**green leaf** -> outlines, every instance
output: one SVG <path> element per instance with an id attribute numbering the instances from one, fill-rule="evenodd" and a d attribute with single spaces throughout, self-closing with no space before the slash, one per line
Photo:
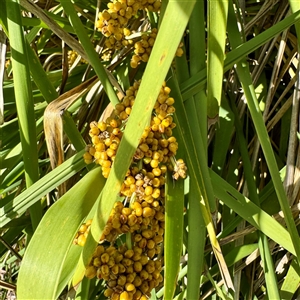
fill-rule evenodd
<path id="1" fill-rule="evenodd" d="M 283 282 L 280 293 L 281 297 L 281 299 L 289 300 L 293 299 L 293 296 L 299 287 L 300 269 L 297 261 L 294 257 L 286 275 Z"/>
<path id="2" fill-rule="evenodd" d="M 165 272 L 164 281 L 165 292 L 164 293 L 164 299 L 172 299 L 175 291 L 179 269 L 181 253 L 182 253 L 183 235 L 183 219 L 184 197 L 184 181 L 181 179 L 175 182 L 172 177 L 167 175 L 167 179 L 165 187 L 166 188 L 165 211 L 165 226 L 164 249 Z"/>
<path id="3" fill-rule="evenodd" d="M 101 174 L 101 168 L 98 167 L 92 170 L 49 209 L 43 218 L 30 242 L 22 262 L 18 280 L 17 294 L 19 299 L 56 299 L 64 286 L 69 281 L 75 267 L 76 258 L 78 259 L 81 251 L 70 252 L 73 240 L 78 229 L 86 217 L 93 206 L 105 183 L 105 180 Z M 68 258 L 69 253 L 72 253 L 72 259 Z M 68 265 L 64 264 L 68 261 Z"/>
<path id="4" fill-rule="evenodd" d="M 91 64 L 99 78 L 102 84 L 104 89 L 113 105 L 115 105 L 119 102 L 117 97 L 109 80 L 108 74 L 99 59 L 98 53 L 96 52 L 84 27 L 80 20 L 79 16 L 78 16 L 73 3 L 70 1 L 61 1 L 62 6 L 70 18 L 70 22 L 74 29 L 81 43 L 82 44 Z"/>
<path id="5" fill-rule="evenodd" d="M 208 14 L 207 18 L 208 26 L 207 24 L 208 32 L 207 59 L 207 111 L 208 117 L 212 118 L 216 117 L 219 112 L 219 108 L 221 103 L 221 98 L 223 82 L 223 68 L 225 53 L 226 30 L 227 20 L 228 4 L 228 0 L 221 0 L 217 1 L 213 0 L 208 0 Z"/>
<path id="6" fill-rule="evenodd" d="M 86 166 L 82 158 L 83 154 L 86 151 L 83 150 L 69 159 L 49 173 L 42 178 L 27 189 L 22 193 L 9 202 L 4 204 L 0 209 L 0 223 L 2 227 L 9 222 L 14 218 L 19 215 L 23 214 L 25 211 L 49 192 L 68 179 L 75 174 L 85 166 Z"/>
<path id="7" fill-rule="evenodd" d="M 24 31 L 21 25 L 21 9 L 17 0 L 11 0 L 6 6 L 7 12 L 9 37 L 10 41 L 12 66 L 14 75 L 14 85 L 18 119 L 20 130 L 20 137 L 21 141 L 25 173 L 26 186 L 28 187 L 38 180 L 39 176 L 38 163 L 37 142 L 36 138 L 35 125 L 34 106 L 32 94 L 26 44 L 24 35 Z M 42 216 L 41 204 L 37 202 L 30 208 L 30 215 L 32 219 L 32 224 L 34 230 L 36 228 Z"/>
<path id="8" fill-rule="evenodd" d="M 290 236 L 288 232 L 285 228 L 269 215 L 240 193 L 224 180 L 211 170 L 210 174 L 214 188 L 215 196 L 220 199 L 229 207 L 238 214 L 244 219 L 252 225 L 257 228 L 270 238 L 295 255 L 295 250 Z"/>
<path id="9" fill-rule="evenodd" d="M 239 47 L 227 53 L 224 63 L 224 72 L 228 71 L 231 68 L 238 62 L 245 58 L 246 56 L 254 51 L 281 32 L 288 28 L 300 20 L 300 10 L 287 17 L 283 20 L 275 24 L 248 41 L 244 43 Z M 202 69 L 202 70 L 190 77 L 189 79 L 182 83 L 180 87 L 181 89 L 183 99 L 185 100 L 202 90 L 205 83 L 207 79 L 207 69 Z"/>

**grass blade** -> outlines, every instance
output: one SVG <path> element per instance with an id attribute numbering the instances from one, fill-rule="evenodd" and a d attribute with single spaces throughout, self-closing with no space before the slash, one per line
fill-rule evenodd
<path id="1" fill-rule="evenodd" d="M 300 10 L 287 17 L 283 20 L 275 24 L 271 27 L 267 29 L 242 45 L 226 54 L 226 57 L 224 63 L 224 72 L 228 71 L 231 68 L 238 62 L 245 58 L 244 57 L 253 52 L 268 41 L 273 38 L 281 32 L 298 22 L 300 18 Z M 206 82 L 207 78 L 207 69 L 203 69 L 192 76 L 187 80 L 180 85 L 181 90 L 183 99 L 185 100 L 202 90 Z"/>
<path id="2" fill-rule="evenodd" d="M 22 214 L 42 197 L 75 174 L 85 166 L 85 164 L 82 158 L 84 150 L 66 161 L 61 165 L 46 175 L 27 189 L 22 193 L 16 197 L 11 201 L 3 205 L 0 210 L 0 220 L 1 226 L 5 226 L 9 222 L 15 217 Z"/>
<path id="3" fill-rule="evenodd" d="M 194 188 L 194 183 L 195 182 L 191 181 L 190 186 L 190 191 L 188 197 L 188 204 L 189 202 L 188 211 L 188 267 L 187 274 L 188 278 L 187 289 L 187 299 L 199 299 L 199 284 L 201 275 L 203 271 L 204 265 L 204 249 L 206 238 L 206 230 L 205 223 L 201 211 L 200 203 Z"/>
<path id="4" fill-rule="evenodd" d="M 257 188 L 255 180 L 255 176 L 252 171 L 251 164 L 248 152 L 247 145 L 243 133 L 242 127 L 238 113 L 235 103 L 232 103 L 232 107 L 234 111 L 235 118 L 236 130 L 237 135 L 243 162 L 244 170 L 245 177 L 247 182 L 247 191 L 249 191 L 249 195 L 251 200 L 258 206 L 260 206 L 260 203 L 257 191 Z M 270 299 L 275 299 L 279 298 L 279 291 L 277 285 L 277 279 L 275 275 L 275 271 L 274 267 L 267 237 L 263 233 L 259 232 L 258 235 L 258 243 L 262 261 L 263 269 L 264 269 L 267 288 L 267 294 Z M 228 35 L 230 40 L 233 47 L 237 47 L 240 45 L 241 37 L 236 22 L 231 22 L 228 26 Z M 229 9 L 229 14 L 231 17 L 231 19 L 235 18 L 234 10 L 232 2 Z M 251 74 L 249 73 L 247 78 L 251 78 Z"/>
<path id="5" fill-rule="evenodd" d="M 280 296 L 281 299 L 291 300 L 294 298 L 292 298 L 295 293 L 299 287 L 300 269 L 298 264 L 296 258 L 293 258 L 293 260 L 286 275 L 283 283 L 281 287 Z"/>
<path id="6" fill-rule="evenodd" d="M 71 1 L 61 1 L 62 6 L 69 17 L 70 18 L 70 22 L 76 33 L 88 57 L 90 63 L 94 69 L 100 80 L 102 84 L 104 89 L 113 105 L 115 105 L 119 102 L 117 97 L 109 80 L 108 75 L 105 69 L 99 59 L 98 55 L 95 50 L 91 42 L 89 37 L 86 32 L 75 10 L 74 5 Z"/>
<path id="7" fill-rule="evenodd" d="M 233 210 L 249 223 L 257 228 L 263 232 L 267 236 L 286 249 L 290 252 L 294 254 L 296 253 L 290 236 L 287 230 L 274 219 L 269 215 L 240 193 L 236 190 L 222 178 L 212 171 L 210 171 L 210 174 L 214 188 L 215 196 L 220 199 L 229 207 Z"/>
<path id="8" fill-rule="evenodd" d="M 21 22 L 20 7 L 17 0 L 12 0 L 9 5 L 6 6 L 7 10 L 8 26 L 12 58 L 11 56 L 14 78 L 14 85 L 16 102 L 20 132 L 25 173 L 26 184 L 27 188 L 39 179 L 38 161 L 34 109 L 33 100 L 31 90 L 31 83 L 30 79 L 26 45 Z M 32 220 L 33 229 L 36 228 L 42 216 L 41 205 L 37 201 L 30 209 L 30 213 Z"/>
<path id="9" fill-rule="evenodd" d="M 207 24 L 208 32 L 207 59 L 207 109 L 208 117 L 212 118 L 216 117 L 219 112 L 219 108 L 221 103 L 221 97 L 223 81 L 223 68 L 225 53 L 225 47 L 227 22 L 228 0 L 219 0 L 221 1 L 208 0 L 208 13 L 207 18 L 208 26 Z"/>
<path id="10" fill-rule="evenodd" d="M 291 213 L 288 203 L 284 188 L 279 175 L 279 172 L 266 127 L 258 105 L 254 89 L 251 78 L 249 75 L 249 69 L 248 65 L 246 61 L 237 65 L 237 72 L 246 96 L 247 102 L 254 124 L 257 134 L 259 140 L 268 166 L 270 174 L 272 178 L 274 186 L 280 205 L 285 217 L 285 221 L 293 243 L 296 254 L 300 261 L 300 248 L 299 237 L 296 226 Z"/>
<path id="11" fill-rule="evenodd" d="M 195 143 L 193 137 L 191 126 L 184 107 L 178 84 L 175 79 L 175 77 L 172 77 L 169 84 L 175 96 L 179 101 L 175 102 L 176 111 L 175 120 L 176 124 L 181 124 L 181 126 L 177 129 L 185 147 L 189 173 L 192 181 L 194 181 L 196 198 L 199 199 L 202 216 L 212 245 L 214 253 L 219 265 L 222 276 L 228 288 L 232 288 L 233 286 L 220 246 L 217 239 L 211 214 L 213 211 L 211 205 L 214 201 L 214 195 L 212 185 L 209 174 L 209 170 L 207 166 L 206 151 L 203 145 L 202 139 L 201 139 Z M 198 151 L 197 145 L 200 147 Z"/>
<path id="12" fill-rule="evenodd" d="M 175 289 L 177 281 L 178 272 L 179 272 L 180 259 L 182 251 L 183 237 L 183 219 L 184 197 L 184 181 L 181 179 L 175 182 L 171 176 L 167 176 L 166 189 L 165 212 L 165 226 L 164 249 L 165 270 L 164 285 L 165 288 L 164 293 L 164 299 L 173 299 Z"/>

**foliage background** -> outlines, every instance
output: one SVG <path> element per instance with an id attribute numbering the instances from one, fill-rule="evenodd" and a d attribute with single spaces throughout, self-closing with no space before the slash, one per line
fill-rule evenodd
<path id="1" fill-rule="evenodd" d="M 30 299 L 67 297 L 87 299 L 102 298 L 103 282 L 83 280 L 76 291 L 70 287 L 70 282 L 79 283 L 86 262 L 93 250 L 114 202 L 127 169 L 151 110 L 146 111 L 145 106 L 153 107 L 162 81 L 166 80 L 176 101 L 176 135 L 179 141 L 179 155 L 186 160 L 189 174 L 183 185 L 169 181 L 168 188 L 169 192 L 180 196 L 169 204 L 169 209 L 175 209 L 173 217 L 166 216 L 167 228 L 165 246 L 165 265 L 173 271 L 165 272 L 165 284 L 152 293 L 152 299 L 218 299 L 296 299 L 299 294 L 299 174 L 298 143 L 299 119 L 298 40 L 300 5 L 295 1 L 163 1 L 161 13 L 140 16 L 140 24 L 160 25 L 159 34 L 149 62 L 135 70 L 129 67 L 130 50 L 117 53 L 112 64 L 102 60 L 99 52 L 104 38 L 94 29 L 97 12 L 105 8 L 107 3 L 89 0 L 67 1 L 46 1 L 6 0 L 1 3 L 0 19 L 2 27 L 0 60 L 2 89 L 0 94 L 1 150 L 0 254 L 2 299 L 13 299 L 17 289 L 19 299 Z M 99 119 L 108 103 L 116 104 L 120 93 L 142 76 L 143 82 L 135 104 L 135 110 L 130 117 L 112 174 L 105 183 L 97 168 L 89 172 L 82 159 L 83 150 L 88 140 L 88 123 Z M 49 136 L 43 126 L 44 118 L 57 125 L 53 140 L 63 139 L 64 162 L 51 171 L 51 151 L 47 150 L 46 140 Z M 72 245 L 73 238 L 81 223 L 88 217 L 95 217 L 90 241 L 83 250 Z M 72 48 L 86 60 L 82 63 L 79 58 L 68 70 L 66 53 Z M 180 41 L 184 44 L 184 56 L 173 60 L 174 54 Z M 57 189 L 62 183 L 67 192 L 58 202 Z M 176 228 L 174 220 L 183 220 L 182 236 Z M 233 282 L 234 291 L 225 287 L 230 285 L 227 269 Z M 95 211 L 101 211 L 104 217 L 100 221 Z M 171 242 L 182 244 L 182 249 Z"/>

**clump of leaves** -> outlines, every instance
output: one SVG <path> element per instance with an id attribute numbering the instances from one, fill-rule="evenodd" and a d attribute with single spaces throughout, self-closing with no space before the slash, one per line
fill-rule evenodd
<path id="1" fill-rule="evenodd" d="M 74 3 L 65 1 L 35 2 L 6 0 L 1 11 L 0 61 L 2 90 L 0 95 L 1 149 L 1 171 L 0 238 L 2 299 L 13 297 L 16 291 L 20 299 L 57 298 L 61 296 L 105 299 L 103 280 L 82 278 L 98 242 L 115 202 L 122 199 L 119 194 L 124 179 L 145 128 L 148 123 L 164 79 L 171 89 L 176 111 L 173 117 L 177 127 L 173 130 L 179 145 L 178 156 L 186 160 L 188 175 L 184 182 L 167 178 L 165 194 L 166 208 L 163 276 L 166 281 L 151 292 L 151 299 L 206 299 L 218 296 L 224 299 L 236 299 L 250 295 L 259 299 L 293 299 L 298 296 L 300 246 L 297 228 L 299 224 L 298 136 L 298 58 L 299 4 L 295 1 L 255 1 L 236 1 L 162 2 L 159 10 L 137 10 L 126 24 L 120 47 L 109 47 L 119 39 L 118 34 L 112 39 L 104 31 L 97 31 L 99 14 L 118 3 L 80 0 Z M 108 179 L 102 177 L 100 168 L 85 164 L 82 158 L 86 144 L 90 144 L 89 123 L 106 119 L 127 90 L 138 79 L 142 80 Z M 149 57 L 132 65 L 134 43 L 153 28 L 159 29 Z M 77 232 L 84 221 L 94 219 L 83 248 L 73 244 Z M 182 57 L 174 57 L 180 42 L 183 50 Z"/>

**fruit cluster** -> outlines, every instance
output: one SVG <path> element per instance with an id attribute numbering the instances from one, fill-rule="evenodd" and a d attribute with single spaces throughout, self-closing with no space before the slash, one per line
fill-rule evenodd
<path id="1" fill-rule="evenodd" d="M 127 173 L 121 192 L 125 196 L 130 197 L 135 191 L 138 197 L 145 193 L 145 189 L 149 184 L 153 189 L 148 188 L 146 192 L 150 198 L 158 198 L 159 187 L 164 185 L 164 175 L 168 169 L 172 169 L 172 166 L 176 166 L 171 158 L 175 156 L 177 151 L 178 145 L 176 139 L 173 135 L 172 130 L 176 125 L 173 121 L 172 115 L 175 111 L 174 105 L 174 98 L 168 96 L 171 90 L 164 83 L 154 107 L 150 125 L 146 127 L 134 156 L 134 162 L 132 167 Z M 123 133 L 122 131 L 131 112 L 140 83 L 138 80 L 134 85 L 127 90 L 125 96 L 121 102 L 115 106 L 114 114 L 105 121 L 91 123 L 89 134 L 91 138 L 92 144 L 87 147 L 87 151 L 84 155 L 84 159 L 87 164 L 93 162 L 102 166 L 102 174 L 107 179 Z M 143 159 L 144 168 L 139 169 L 134 163 Z"/>
<path id="2" fill-rule="evenodd" d="M 151 32 L 146 32 L 141 35 L 141 39 L 135 42 L 134 47 L 134 54 L 131 59 L 130 64 L 131 68 L 136 68 L 140 63 L 141 62 L 147 62 L 149 58 L 151 52 L 158 32 L 156 28 L 152 28 Z M 177 49 L 175 56 L 181 57 L 183 54 L 182 44 L 181 43 Z"/>
<path id="3" fill-rule="evenodd" d="M 104 48 L 102 52 L 102 59 L 106 61 L 111 59 L 112 54 L 114 50 L 119 50 L 123 48 L 134 44 L 134 52 L 130 64 L 132 68 L 136 68 L 141 62 L 147 62 L 148 60 L 157 35 L 157 29 L 153 27 L 151 31 L 142 32 L 140 39 L 137 40 L 131 36 L 132 32 L 129 28 L 130 22 L 134 17 L 138 15 L 139 11 L 143 11 L 148 10 L 148 11 L 157 12 L 160 10 L 161 0 L 114 0 L 106 5 L 108 8 L 99 13 L 98 19 L 96 23 L 96 27 L 106 38 L 104 44 Z M 176 52 L 176 56 L 182 56 L 183 52 L 181 43 Z"/>
<path id="4" fill-rule="evenodd" d="M 141 39 L 134 44 L 134 54 L 131 59 L 130 64 L 132 68 L 136 68 L 141 61 L 146 62 L 148 61 L 153 46 L 157 35 L 157 29 L 153 28 L 150 33 L 144 33 L 141 35 Z"/>
<path id="5" fill-rule="evenodd" d="M 103 295 L 113 300 L 126 300 L 130 299 L 139 300 L 146 300 L 150 295 L 151 290 L 163 281 L 162 275 L 160 273 L 162 268 L 162 264 L 160 259 L 153 260 L 143 253 L 143 249 L 135 245 L 132 249 L 128 249 L 125 245 L 118 248 L 111 246 L 106 248 L 102 245 L 99 245 L 94 253 L 91 263 L 86 270 L 86 277 L 91 278 L 97 277 L 102 278 L 107 281 L 107 287 Z"/>
<path id="6" fill-rule="evenodd" d="M 86 270 L 86 277 L 91 278 L 96 277 L 106 281 L 107 288 L 104 295 L 113 299 L 129 299 L 142 300 L 148 298 L 152 289 L 156 287 L 163 279 L 161 274 L 162 264 L 162 247 L 165 224 L 164 207 L 165 192 L 164 190 L 166 171 L 171 170 L 175 179 L 186 177 L 186 168 L 183 160 L 176 160 L 175 156 L 178 148 L 178 144 L 172 131 L 175 126 L 172 115 L 175 111 L 174 105 L 174 98 L 170 97 L 170 88 L 164 83 L 155 104 L 149 126 L 145 128 L 133 158 L 131 166 L 127 172 L 120 190 L 120 195 L 125 197 L 126 202 L 116 202 L 100 239 L 100 244 L 97 248 Z M 107 178 L 111 169 L 127 120 L 131 113 L 140 84 L 138 80 L 127 91 L 122 101 L 116 105 L 113 114 L 105 121 L 91 123 L 89 134 L 93 145 L 88 146 L 84 158 L 86 163 L 94 162 L 102 167 L 103 176 Z M 77 244 L 83 245 L 85 233 L 82 227 L 76 238 Z M 123 235 L 126 235 L 126 244 L 117 247 Z M 85 228 L 89 230 L 85 223 Z"/>
<path id="7" fill-rule="evenodd" d="M 77 52 L 73 50 L 69 50 L 67 54 L 68 54 L 68 64 L 69 68 L 71 67 L 77 58 L 78 57 L 78 53 Z M 86 65 L 87 61 L 82 58 L 80 60 L 81 63 L 85 63 Z"/>
<path id="8" fill-rule="evenodd" d="M 91 218 L 90 220 L 87 220 L 87 222 L 82 224 L 79 229 L 76 235 L 74 240 L 74 244 L 76 244 L 80 246 L 84 246 L 84 245 L 86 241 L 87 236 L 89 232 L 91 223 L 93 223 L 92 222 Z"/>
<path id="9" fill-rule="evenodd" d="M 133 17 L 137 15 L 139 11 L 145 10 L 157 12 L 160 9 L 161 3 L 159 0 L 114 0 L 106 5 L 108 9 L 106 9 L 99 13 L 98 19 L 96 23 L 96 27 L 104 36 L 108 38 L 105 43 L 107 48 L 111 49 L 113 48 L 117 50 L 121 49 L 123 45 L 124 46 L 128 46 L 128 42 L 124 37 L 129 35 L 130 31 L 127 27 L 129 22 Z"/>

